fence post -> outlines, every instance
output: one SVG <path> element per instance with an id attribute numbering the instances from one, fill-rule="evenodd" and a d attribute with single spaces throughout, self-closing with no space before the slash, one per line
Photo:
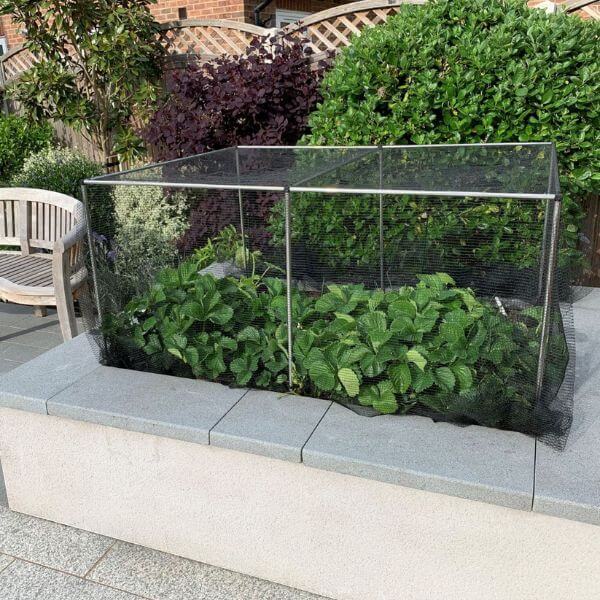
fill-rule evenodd
<path id="1" fill-rule="evenodd" d="M 291 198 L 289 188 L 286 188 L 284 195 L 285 209 L 285 238 L 286 260 L 286 290 L 287 312 L 287 327 L 288 367 L 288 384 L 291 391 L 293 386 L 293 336 L 292 329 L 293 325 L 292 314 L 292 258 L 291 235 Z"/>
<path id="2" fill-rule="evenodd" d="M 7 94 L 6 85 L 6 78 L 4 60 L 0 60 L 0 86 L 2 90 L 2 112 L 6 117 L 9 113 L 8 103 L 6 95 Z"/>
<path id="3" fill-rule="evenodd" d="M 551 317 L 555 271 L 557 261 L 560 224 L 561 197 L 557 196 L 552 200 L 548 200 L 548 203 L 553 202 L 551 213 L 551 224 L 549 245 L 547 258 L 542 321 L 540 339 L 540 349 L 538 359 L 538 364 L 536 386 L 536 402 L 540 401 L 542 395 L 550 330 L 551 326 Z"/>

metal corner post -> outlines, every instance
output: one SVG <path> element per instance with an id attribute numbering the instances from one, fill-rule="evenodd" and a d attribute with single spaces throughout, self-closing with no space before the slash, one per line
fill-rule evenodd
<path id="1" fill-rule="evenodd" d="M 384 218 L 383 214 L 384 210 L 383 201 L 383 146 L 378 146 L 379 156 L 379 186 L 380 190 L 379 197 L 379 239 L 380 261 L 380 281 L 381 289 L 385 291 L 384 272 Z"/>
<path id="2" fill-rule="evenodd" d="M 560 227 L 561 198 L 558 194 L 553 201 L 547 201 L 553 205 L 549 211 L 551 218 L 551 227 L 549 233 L 550 237 L 547 257 L 546 272 L 543 299 L 543 311 L 540 338 L 540 347 L 538 359 L 538 364 L 536 384 L 536 401 L 540 400 L 542 395 L 545 373 L 547 354 L 551 324 L 551 315 L 553 299 L 553 291 L 555 279 L 555 273 L 557 262 Z"/>
<path id="3" fill-rule="evenodd" d="M 81 186 L 81 199 L 83 203 L 86 216 L 86 226 L 92 276 L 96 306 L 98 313 L 98 324 L 101 325 L 103 320 L 99 292 L 94 245 L 92 232 L 89 206 L 87 190 L 87 186 L 83 183 Z"/>
<path id="4" fill-rule="evenodd" d="M 285 222 L 286 282 L 287 323 L 288 368 L 288 382 L 290 390 L 293 388 L 293 334 L 292 330 L 293 326 L 292 311 L 292 249 L 291 238 L 291 197 L 289 188 L 284 192 L 285 212 Z"/>
<path id="5" fill-rule="evenodd" d="M 238 196 L 240 220 L 240 232 L 242 239 L 243 261 L 244 270 L 247 270 L 247 255 L 245 230 L 243 208 L 243 192 L 240 186 L 238 190 Z M 240 168 L 239 147 L 235 146 L 235 153 L 236 167 L 237 181 L 238 185 L 241 186 L 241 173 Z"/>
<path id="6" fill-rule="evenodd" d="M 538 278 L 538 299 L 541 299 L 543 295 L 545 270 L 546 266 L 548 246 L 549 224 L 551 226 L 552 206 L 556 199 L 556 195 L 555 198 L 546 200 L 545 209 L 544 222 Z M 557 172 L 557 159 L 555 147 L 553 145 L 550 162 L 547 191 L 549 193 L 558 193 L 555 188 Z"/>

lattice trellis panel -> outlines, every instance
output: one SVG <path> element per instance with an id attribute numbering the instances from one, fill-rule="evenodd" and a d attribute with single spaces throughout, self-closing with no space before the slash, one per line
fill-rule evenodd
<path id="1" fill-rule="evenodd" d="M 308 38 L 315 53 L 312 61 L 318 61 L 339 50 L 351 44 L 352 37 L 360 34 L 361 30 L 367 27 L 372 27 L 385 22 L 391 15 L 396 14 L 403 4 L 423 4 L 426 0 L 397 0 L 393 2 L 384 2 L 368 0 L 337 7 L 312 15 L 306 19 L 283 28 L 281 32 L 303 32 Z"/>
<path id="2" fill-rule="evenodd" d="M 197 60 L 209 60 L 217 56 L 228 55 L 232 56 L 239 55 L 246 49 L 253 37 L 267 34 L 266 29 L 242 23 L 223 20 L 188 20 L 163 25 L 160 38 L 171 64 L 180 62 L 182 57 L 191 58 Z"/>
<path id="3" fill-rule="evenodd" d="M 240 22 L 214 19 L 210 20 L 189 20 L 166 23 L 161 26 L 160 38 L 168 58 L 167 65 L 172 67 L 191 62 L 206 62 L 223 55 L 240 55 L 246 49 L 253 37 L 271 35 L 277 31 Z M 353 36 L 359 35 L 362 29 L 380 24 L 398 11 L 403 4 L 423 4 L 427 0 L 363 0 L 335 7 L 312 15 L 300 22 L 283 28 L 278 32 L 294 34 L 304 30 L 315 53 L 312 62 L 317 62 L 349 45 Z M 35 60 L 29 51 L 21 47 L 13 50 L 0 59 L 1 86 L 17 78 L 22 73 L 31 67 Z M 567 5 L 569 10 L 575 11 L 583 18 L 600 19 L 600 3 L 581 0 L 555 0 L 555 3 Z M 546 0 L 530 0 L 530 6 L 538 5 Z"/>
<path id="4" fill-rule="evenodd" d="M 19 47 L 10 52 L 3 57 L 2 64 L 2 74 L 5 82 L 9 82 L 19 77 L 24 72 L 28 70 L 35 62 L 35 58 L 31 52 L 25 48 Z"/>

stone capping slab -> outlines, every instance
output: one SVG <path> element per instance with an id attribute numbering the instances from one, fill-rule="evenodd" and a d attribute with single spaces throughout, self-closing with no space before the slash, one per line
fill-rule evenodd
<path id="1" fill-rule="evenodd" d="M 217 446 L 257 454 L 294 462 L 302 462 L 302 449 L 333 402 L 308 397 L 254 390 L 250 390 L 224 417 L 210 432 L 210 444 Z"/>
<path id="2" fill-rule="evenodd" d="M 576 379 L 572 428 L 564 450 L 558 451 L 544 444 L 538 444 L 536 462 L 536 483 L 533 510 L 544 514 L 600 525 L 600 309 L 600 289 L 596 289 L 573 305 L 573 314 L 576 336 Z"/>
<path id="3" fill-rule="evenodd" d="M 99 367 L 99 350 L 94 340 L 86 334 L 82 334 L 71 340 L 46 352 L 30 361 L 0 376 L 0 406 L 45 414 L 47 410 L 47 400 Z"/>
<path id="4" fill-rule="evenodd" d="M 600 354 L 596 351 L 600 337 L 600 291 L 595 291 L 574 304 L 578 356 L 574 424 L 566 448 L 562 453 L 521 434 L 473 426 L 461 427 L 414 416 L 394 416 L 362 417 L 332 402 L 254 390 L 230 389 L 217 384 L 99 366 L 89 340 L 83 335 L 0 377 L 0 406 L 44 413 L 254 453 L 295 462 L 300 459 L 308 466 L 411 487 L 600 525 L 600 369 Z"/>
<path id="5" fill-rule="evenodd" d="M 230 388 L 216 383 L 128 370 L 111 367 L 101 366 L 50 399 L 47 404 L 48 415 L 70 418 L 128 430 L 203 444 L 209 444 L 209 432 L 248 390 Z"/>
<path id="6" fill-rule="evenodd" d="M 365 418 L 335 403 L 327 413 L 303 450 L 303 462 L 309 466 L 424 490 L 530 511 L 532 505 L 535 439 L 521 434 L 476 426 L 461 427 L 450 423 L 434 422 L 428 418 L 417 416 L 398 417 L 387 415 Z"/>

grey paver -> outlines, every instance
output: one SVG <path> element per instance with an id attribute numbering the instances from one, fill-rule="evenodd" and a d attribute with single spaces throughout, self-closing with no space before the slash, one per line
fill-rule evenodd
<path id="1" fill-rule="evenodd" d="M 0 554 L 0 573 L 14 561 L 15 559 L 12 557 L 4 554 Z"/>
<path id="2" fill-rule="evenodd" d="M 367 418 L 337 404 L 333 404 L 303 449 L 303 462 L 309 466 L 382 481 L 530 511 L 533 491 L 534 439 L 521 434 L 476 426 L 462 427 L 448 423 L 435 423 L 424 417 L 387 415 Z"/>
<path id="3" fill-rule="evenodd" d="M 0 306 L 1 322 L 3 326 L 13 325 L 26 320 L 33 318 L 33 308 L 28 306 L 14 304 L 2 302 L 0 302 Z"/>
<path id="4" fill-rule="evenodd" d="M 565 449 L 560 451 L 541 443 L 537 444 L 536 473 L 536 487 L 533 511 L 600 525 L 600 354 L 598 350 L 600 339 L 600 290 L 596 290 L 574 305 L 574 316 L 576 331 L 576 381 L 572 427 Z"/>
<path id="5" fill-rule="evenodd" d="M 46 352 L 46 349 L 27 346 L 14 343 L 0 343 L 0 358 L 20 362 L 26 362 Z"/>
<path id="6" fill-rule="evenodd" d="M 141 547 L 121 542 L 117 542 L 102 561 L 89 574 L 90 579 L 148 597 L 163 600 L 318 600 L 318 596 L 259 579 Z"/>
<path id="7" fill-rule="evenodd" d="M 53 570 L 39 565 L 16 560 L 0 573 L 0 600 L 133 600 L 137 597 L 122 591 L 103 586 L 96 583 Z"/>
<path id="8" fill-rule="evenodd" d="M 76 575 L 84 575 L 106 551 L 112 542 L 109 538 L 49 521 L 14 512 L 0 506 L 0 552 L 8 555 L 38 563 Z"/>
<path id="9" fill-rule="evenodd" d="M 101 366 L 52 398 L 48 403 L 48 414 L 76 419 L 119 428 L 205 444 L 209 444 L 209 431 L 243 395 L 246 390 L 229 388 L 215 383 Z"/>
<path id="10" fill-rule="evenodd" d="M 23 363 L 15 361 L 5 359 L 1 357 L 0 357 L 0 374 L 5 373 L 17 367 Z"/>
<path id="11" fill-rule="evenodd" d="M 301 450 L 332 402 L 311 398 L 253 390 L 247 393 L 227 414 L 210 433 L 210 444 L 241 451 L 249 452 L 295 462 L 301 462 Z"/>
<path id="12" fill-rule="evenodd" d="M 46 401 L 57 393 L 99 366 L 98 359 L 93 347 L 94 342 L 87 335 L 83 334 L 70 341 L 46 352 L 26 363 L 10 371 L 2 376 L 0 388 L 0 405 L 40 413 L 46 413 Z"/>
<path id="13" fill-rule="evenodd" d="M 0 333 L 0 344 L 8 343 L 21 345 L 35 348 L 50 349 L 55 347 L 64 341 L 60 333 L 43 329 L 28 329 L 24 330 L 13 328 L 7 329 Z"/>

